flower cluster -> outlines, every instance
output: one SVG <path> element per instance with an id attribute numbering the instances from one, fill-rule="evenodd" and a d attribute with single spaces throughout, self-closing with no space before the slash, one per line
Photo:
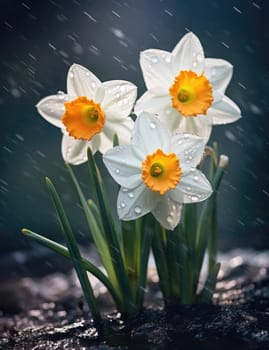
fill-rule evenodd
<path id="1" fill-rule="evenodd" d="M 200 162 L 206 144 L 210 136 L 213 125 L 234 122 L 240 118 L 240 111 L 236 104 L 224 94 L 232 75 L 232 65 L 225 60 L 204 58 L 204 53 L 199 39 L 192 33 L 188 33 L 181 39 L 172 52 L 154 49 L 141 52 L 140 61 L 147 90 L 136 102 L 136 87 L 131 82 L 116 80 L 102 83 L 94 74 L 82 66 L 75 64 L 70 68 L 67 77 L 67 94 L 61 93 L 44 98 L 37 105 L 39 113 L 48 121 L 62 130 L 62 154 L 65 161 L 72 164 L 81 164 L 87 160 L 87 148 L 90 147 L 93 154 L 98 150 L 104 154 L 104 162 L 113 178 L 122 186 L 118 198 L 118 213 L 121 220 L 132 220 L 150 212 L 166 228 L 172 229 L 179 223 L 182 204 L 205 200 L 212 191 L 208 182 L 200 171 L 195 168 Z M 134 106 L 135 113 L 139 116 L 135 124 L 129 116 Z M 114 134 L 118 136 L 120 146 L 112 149 Z"/>
<path id="2" fill-rule="evenodd" d="M 92 315 L 98 326 L 101 316 L 87 273 L 93 274 L 107 289 L 111 295 L 118 311 L 127 316 L 132 315 L 142 310 L 147 276 L 147 267 L 150 252 L 153 252 L 159 279 L 159 284 L 166 305 L 211 302 L 220 265 L 217 261 L 217 222 L 216 198 L 224 168 L 228 162 L 228 156 L 219 155 L 216 143 L 211 148 L 206 145 L 210 137 L 213 125 L 231 123 L 241 118 L 239 107 L 224 94 L 232 75 L 232 65 L 225 60 L 204 58 L 204 53 L 199 39 L 192 33 L 187 33 L 170 53 L 162 50 L 150 49 L 141 53 L 140 62 L 147 90 L 136 102 L 137 87 L 128 81 L 117 80 L 102 82 L 89 70 L 77 64 L 72 65 L 67 74 L 67 93 L 60 92 L 42 99 L 37 105 L 38 112 L 49 122 L 62 130 L 62 154 L 85 216 L 91 237 L 99 254 L 102 269 L 81 256 L 75 237 L 59 196 L 52 182 L 47 178 L 47 183 L 67 247 L 27 229 L 22 230 L 28 236 L 72 261 Z M 103 161 L 112 178 L 120 185 L 117 203 L 117 209 L 120 222 L 116 222 L 111 212 L 101 175 L 93 156 L 98 150 L 103 156 Z M 89 166 L 92 200 L 86 199 L 70 164 L 78 165 L 87 161 Z M 204 284 L 201 285 L 201 270 L 206 255 L 208 259 L 208 269 Z M 204 174 L 204 158 L 209 156 L 207 178 Z M 135 122 L 130 115 L 133 110 L 137 116 Z M 197 202 L 203 202 L 197 211 Z"/>

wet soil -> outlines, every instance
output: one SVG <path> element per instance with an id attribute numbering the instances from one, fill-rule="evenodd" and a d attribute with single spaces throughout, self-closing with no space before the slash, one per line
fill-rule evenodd
<path id="1" fill-rule="evenodd" d="M 0 292 L 0 337 L 0 349 L 28 350 L 39 349 L 46 350 L 55 349 L 103 349 L 187 349 L 203 349 L 207 350 L 216 349 L 269 349 L 269 252 L 258 252 L 247 250 L 238 250 L 221 255 L 222 266 L 216 291 L 212 305 L 183 306 L 175 308 L 164 308 L 156 280 L 156 274 L 154 269 L 150 270 L 148 289 L 146 295 L 146 308 L 140 315 L 124 321 L 119 314 L 113 312 L 113 306 L 104 288 L 96 280 L 92 280 L 96 294 L 104 315 L 104 322 L 102 331 L 96 329 L 83 302 L 80 289 L 72 271 L 66 274 L 59 272 L 40 277 L 11 279 L 1 283 Z"/>

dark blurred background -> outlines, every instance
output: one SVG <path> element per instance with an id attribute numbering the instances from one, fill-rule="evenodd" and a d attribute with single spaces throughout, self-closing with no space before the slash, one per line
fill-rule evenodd
<path id="1" fill-rule="evenodd" d="M 60 240 L 59 230 L 44 180 L 46 174 L 53 180 L 63 199 L 78 236 L 83 240 L 86 234 L 86 226 L 62 159 L 60 151 L 61 132 L 38 115 L 35 105 L 40 99 L 59 90 L 66 91 L 66 74 L 70 65 L 75 62 L 83 65 L 91 70 L 102 80 L 123 79 L 131 81 L 138 86 L 139 97 L 145 90 L 143 79 L 139 64 L 139 51 L 150 48 L 159 48 L 170 51 L 187 31 L 193 31 L 201 40 L 206 56 L 226 59 L 234 65 L 234 75 L 226 93 L 241 107 L 243 118 L 238 123 L 215 127 L 210 142 L 217 139 L 221 153 L 230 156 L 230 165 L 224 178 L 219 196 L 219 224 L 220 230 L 219 243 L 221 251 L 243 246 L 258 249 L 269 248 L 268 211 L 269 189 L 268 163 L 269 159 L 269 107 L 268 103 L 269 83 L 269 33 L 268 26 L 269 0 L 232 0 L 220 1 L 208 0 L 121 0 L 117 1 L 89 0 L 53 0 L 33 1 L 1 0 L 0 27 L 1 40 L 0 69 L 0 231 L 1 238 L 0 251 L 3 267 L 8 262 L 15 261 L 17 270 L 27 274 L 26 263 L 29 255 L 33 253 L 37 257 L 43 257 L 49 266 L 46 250 L 31 242 L 19 232 L 22 226 Z M 86 165 L 74 167 L 84 189 L 89 194 Z M 9 275 L 15 272 L 5 270 Z"/>

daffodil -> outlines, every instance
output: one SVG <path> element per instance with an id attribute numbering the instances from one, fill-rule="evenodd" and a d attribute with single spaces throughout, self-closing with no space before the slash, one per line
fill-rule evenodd
<path id="1" fill-rule="evenodd" d="M 119 139 L 120 144 L 124 144 L 129 143 L 133 122 L 129 115 L 133 107 L 137 94 L 137 90 L 136 86 L 129 82 L 120 80 L 107 81 L 102 83 L 92 72 L 80 65 L 75 64 L 70 67 L 67 77 L 67 94 L 61 92 L 55 95 L 48 96 L 40 101 L 37 105 L 38 112 L 49 122 L 62 130 L 63 135 L 62 142 L 62 155 L 65 161 L 72 164 L 81 164 L 87 160 L 87 149 L 89 146 L 94 154 L 98 149 L 102 154 L 113 146 L 113 138 L 116 133 Z"/>
<path id="2" fill-rule="evenodd" d="M 206 144 L 210 136 L 213 125 L 230 123 L 238 120 L 241 116 L 240 108 L 229 98 L 224 94 L 227 86 L 231 79 L 233 67 L 229 62 L 221 59 L 216 59 L 204 58 L 204 54 L 203 49 L 199 40 L 193 33 L 187 33 L 179 42 L 171 53 L 166 51 L 155 49 L 151 49 L 141 52 L 140 62 L 147 90 L 136 103 L 135 109 L 135 113 L 140 114 L 143 110 L 156 114 L 168 127 L 173 133 L 180 132 L 185 132 L 198 135 L 202 137 Z"/>
<path id="3" fill-rule="evenodd" d="M 164 228 L 174 229 L 180 220 L 182 204 L 202 201 L 209 197 L 212 191 L 211 185 L 201 171 L 195 168 L 202 158 L 204 150 L 203 139 L 195 135 L 185 134 L 171 135 L 170 131 L 152 114 L 143 111 L 138 117 L 134 126 L 130 145 L 121 145 L 107 151 L 103 156 L 104 162 L 111 175 L 117 183 L 121 185 L 117 203 L 118 214 L 121 220 L 133 220 L 151 212 Z"/>

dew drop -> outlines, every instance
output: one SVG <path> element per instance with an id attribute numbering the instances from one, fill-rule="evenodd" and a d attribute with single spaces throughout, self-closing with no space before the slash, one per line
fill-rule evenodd
<path id="1" fill-rule="evenodd" d="M 191 200 L 195 202 L 199 200 L 198 196 L 193 195 L 192 197 L 191 195 Z"/>
<path id="2" fill-rule="evenodd" d="M 120 172 L 121 171 L 117 168 L 115 171 L 116 174 L 119 174 Z"/>
<path id="3" fill-rule="evenodd" d="M 188 159 L 191 160 L 194 158 L 190 155 L 189 157 L 188 155 Z"/>
<path id="4" fill-rule="evenodd" d="M 167 218 L 167 222 L 171 224 L 173 222 L 173 218 L 169 215 Z"/>
<path id="5" fill-rule="evenodd" d="M 88 71 L 85 73 L 87 77 L 88 75 L 89 77 L 90 73 Z"/>
<path id="6" fill-rule="evenodd" d="M 135 193 L 132 192 L 128 193 L 128 197 L 131 198 L 135 197 L 134 196 L 134 194 Z"/>
<path id="7" fill-rule="evenodd" d="M 154 55 L 151 59 L 152 64 L 153 63 L 157 63 L 158 62 L 158 58 L 155 56 Z"/>
<path id="8" fill-rule="evenodd" d="M 96 89 L 96 84 L 93 80 L 91 84 L 91 85 L 93 89 Z"/>
<path id="9" fill-rule="evenodd" d="M 194 176 L 194 180 L 197 181 L 198 181 L 199 177 L 198 179 L 198 176 Z"/>
<path id="10" fill-rule="evenodd" d="M 121 202 L 120 206 L 121 208 L 125 208 L 126 206 L 125 202 Z"/>
<path id="11" fill-rule="evenodd" d="M 191 187 L 189 186 L 185 188 L 187 189 L 186 190 L 189 192 L 191 191 Z"/>
<path id="12" fill-rule="evenodd" d="M 122 187 L 121 190 L 123 192 L 127 192 L 129 190 L 126 188 Z"/>
<path id="13" fill-rule="evenodd" d="M 57 97 L 60 99 L 64 99 L 65 97 L 65 95 L 63 91 L 58 91 L 57 93 Z"/>
<path id="14" fill-rule="evenodd" d="M 74 73 L 71 71 L 69 74 L 69 78 L 72 79 L 74 78 Z"/>
<path id="15" fill-rule="evenodd" d="M 150 122 L 150 126 L 153 130 L 154 129 L 156 128 L 156 124 L 154 122 Z"/>
<path id="16" fill-rule="evenodd" d="M 134 210 L 136 214 L 140 214 L 142 211 L 142 210 L 140 206 L 136 206 L 134 209 Z"/>
<path id="17" fill-rule="evenodd" d="M 168 54 L 165 58 L 166 63 L 170 63 L 171 61 L 171 56 L 169 55 Z"/>

